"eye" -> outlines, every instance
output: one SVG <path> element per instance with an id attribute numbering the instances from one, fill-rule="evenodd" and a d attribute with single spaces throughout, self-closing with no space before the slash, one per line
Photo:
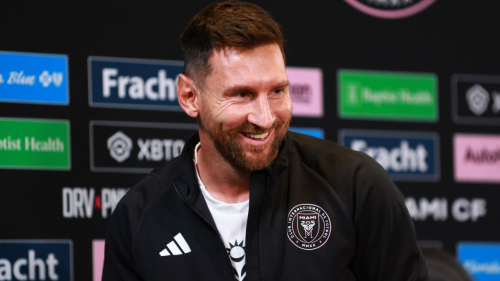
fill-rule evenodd
<path id="1" fill-rule="evenodd" d="M 241 99 L 248 98 L 252 95 L 250 93 L 246 92 L 239 92 L 234 94 L 235 97 Z"/>
<path id="2" fill-rule="evenodd" d="M 273 94 L 279 94 L 284 93 L 285 89 L 284 88 L 281 88 L 273 90 Z"/>

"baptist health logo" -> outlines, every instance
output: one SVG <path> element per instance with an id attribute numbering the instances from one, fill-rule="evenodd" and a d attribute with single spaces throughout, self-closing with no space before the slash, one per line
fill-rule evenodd
<path id="1" fill-rule="evenodd" d="M 118 162 L 121 163 L 129 158 L 131 151 L 133 147 L 133 143 L 131 139 L 126 135 L 120 131 L 110 137 L 107 141 L 107 146 L 110 152 L 110 156 Z"/>
<path id="2" fill-rule="evenodd" d="M 0 94 L 1 92 L 0 101 L 9 102 L 32 103 L 43 103 L 67 105 L 69 100 L 68 79 L 68 61 L 67 56 L 63 55 L 35 54 L 28 53 L 0 52 Z"/>
<path id="3" fill-rule="evenodd" d="M 41 169 L 64 170 L 70 170 L 71 166 L 70 153 L 70 125 L 68 120 L 28 119 L 0 118 L 0 168 L 21 169 Z"/>
<path id="4" fill-rule="evenodd" d="M 70 240 L 0 240 L 0 280 L 73 280 L 72 267 L 72 246 Z"/>
<path id="5" fill-rule="evenodd" d="M 181 109 L 177 101 L 176 88 L 176 82 L 179 74 L 183 73 L 183 62 L 177 61 L 121 58 L 96 57 L 88 57 L 89 83 L 89 104 L 93 107 L 106 107 L 135 109 L 158 110 L 171 110 L 180 111 Z"/>
<path id="6" fill-rule="evenodd" d="M 437 75 L 430 73 L 418 73 L 371 71 L 349 70 L 338 70 L 338 95 L 339 117 L 344 118 L 408 121 L 436 122 L 438 118 L 438 100 Z"/>

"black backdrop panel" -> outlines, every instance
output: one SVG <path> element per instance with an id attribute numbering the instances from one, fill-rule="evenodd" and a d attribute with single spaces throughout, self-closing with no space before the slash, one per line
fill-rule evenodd
<path id="1" fill-rule="evenodd" d="M 500 182 L 456 182 L 454 172 L 455 168 L 453 138 L 456 133 L 499 135 L 498 93 L 500 89 L 498 48 L 500 41 L 499 3 L 495 1 L 437 1 L 418 14 L 400 19 L 383 19 L 365 14 L 343 1 L 253 1 L 269 10 L 283 27 L 287 43 L 287 66 L 319 68 L 323 71 L 324 117 L 293 117 L 292 126 L 322 128 L 326 139 L 337 141 L 340 129 L 428 132 L 438 135 L 440 177 L 434 181 L 395 181 L 407 199 L 407 205 L 414 219 L 418 238 L 428 245 L 441 246 L 454 254 L 459 241 L 486 241 L 500 243 Z M 69 71 L 69 105 L 0 102 L 0 115 L 4 118 L 54 119 L 70 121 L 71 170 L 0 169 L 0 240 L 15 239 L 63 239 L 72 241 L 73 267 L 74 280 L 93 280 L 92 240 L 104 238 L 110 212 L 120 196 L 142 178 L 144 173 L 177 153 L 178 145 L 196 130 L 196 122 L 180 111 L 89 107 L 88 58 L 92 56 L 178 61 L 182 59 L 178 39 L 183 27 L 208 1 L 155 1 L 127 3 L 123 2 L 87 2 L 41 1 L 34 3 L 7 1 L 0 8 L 0 51 L 67 55 Z M 337 73 L 341 69 L 420 73 L 435 73 L 438 81 L 438 118 L 436 122 L 417 122 L 347 119 L 339 118 Z M 480 85 L 472 95 L 478 100 L 474 112 L 466 101 L 467 92 L 475 85 Z"/>

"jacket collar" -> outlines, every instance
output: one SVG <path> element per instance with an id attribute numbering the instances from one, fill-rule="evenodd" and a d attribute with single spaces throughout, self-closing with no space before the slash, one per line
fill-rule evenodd
<path id="1" fill-rule="evenodd" d="M 180 163 L 176 178 L 176 189 L 180 196 L 194 208 L 202 213 L 210 213 L 201 192 L 197 181 L 196 172 L 194 166 L 194 151 L 195 147 L 200 141 L 198 133 L 196 133 L 190 137 L 186 143 L 180 156 Z M 272 187 L 277 179 L 288 166 L 289 152 L 289 134 L 287 133 L 282 143 L 277 157 L 270 166 L 262 170 L 266 173 L 270 180 L 271 185 Z M 212 220 L 210 215 L 210 220 Z"/>

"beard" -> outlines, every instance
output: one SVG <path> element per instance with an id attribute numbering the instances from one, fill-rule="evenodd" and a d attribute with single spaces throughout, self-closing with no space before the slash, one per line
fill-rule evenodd
<path id="1" fill-rule="evenodd" d="M 285 122 L 276 120 L 270 129 L 266 130 L 254 124 L 247 122 L 241 124 L 235 128 L 228 130 L 224 130 L 221 123 L 216 123 L 215 120 L 208 111 L 203 110 L 204 119 L 199 118 L 200 126 L 209 136 L 213 142 L 215 147 L 220 155 L 237 170 L 249 172 L 261 170 L 271 165 L 278 153 L 279 149 L 288 129 L 291 118 L 290 116 Z M 253 134 L 261 134 L 266 132 L 270 132 L 274 129 L 274 135 L 272 140 L 264 146 L 251 146 L 239 141 L 241 132 Z M 248 152 L 257 157 L 247 157 Z"/>

